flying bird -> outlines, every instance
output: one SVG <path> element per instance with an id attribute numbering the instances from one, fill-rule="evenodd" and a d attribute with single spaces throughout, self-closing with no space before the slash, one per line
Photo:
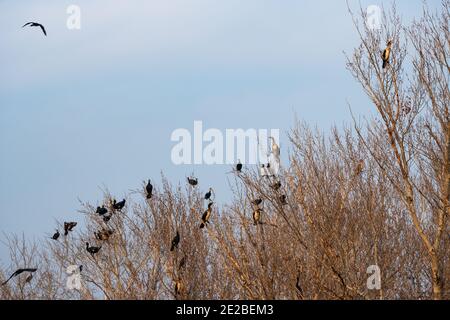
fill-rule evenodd
<path id="1" fill-rule="evenodd" d="M 213 204 L 214 203 L 210 202 L 207 209 L 202 216 L 202 222 L 200 226 L 200 229 L 203 229 L 209 222 L 210 217 L 212 212 L 212 206 Z"/>
<path id="2" fill-rule="evenodd" d="M 106 215 L 104 214 L 108 213 L 108 211 L 103 204 L 102 207 L 100 207 L 98 206 L 96 210 L 96 213 L 100 215 L 101 216 Z"/>
<path id="3" fill-rule="evenodd" d="M 2 286 L 9 282 L 10 279 L 19 275 L 25 272 L 33 273 L 33 272 L 37 271 L 37 268 L 22 268 L 24 269 L 19 269 L 14 272 L 6 281 L 2 283 Z"/>
<path id="4" fill-rule="evenodd" d="M 33 22 L 29 22 L 25 24 L 22 27 L 22 28 L 26 26 L 35 27 L 40 27 L 42 30 L 45 36 L 47 36 L 46 30 L 45 29 L 43 25 L 39 23 Z"/>
<path id="5" fill-rule="evenodd" d="M 176 235 L 173 239 L 171 243 L 171 247 L 170 251 L 174 251 L 175 248 L 178 248 L 178 245 L 180 241 L 180 235 L 178 231 L 178 229 Z"/>
<path id="6" fill-rule="evenodd" d="M 195 187 L 198 183 L 198 179 L 194 177 L 188 177 L 187 180 L 190 185 Z"/>
<path id="7" fill-rule="evenodd" d="M 153 186 L 151 183 L 150 179 L 149 179 L 147 184 L 145 188 L 146 190 L 146 197 L 147 199 L 151 199 L 152 198 Z"/>
<path id="8" fill-rule="evenodd" d="M 101 245 L 100 247 L 90 246 L 88 242 L 86 242 L 86 249 L 92 256 L 97 253 L 98 253 L 101 248 Z"/>
<path id="9" fill-rule="evenodd" d="M 122 201 L 118 202 L 117 203 L 115 199 L 113 201 L 113 208 L 114 210 L 118 210 L 120 211 L 124 208 L 126 201 L 124 198 Z"/>
<path id="10" fill-rule="evenodd" d="M 389 40 L 385 49 L 382 53 L 382 59 L 383 63 L 382 68 L 384 69 L 388 66 L 390 62 L 390 58 L 392 47 L 392 42 L 393 41 Z"/>
<path id="11" fill-rule="evenodd" d="M 53 234 L 52 239 L 54 240 L 58 240 L 58 239 L 60 235 L 59 231 L 57 229 L 56 232 Z"/>
<path id="12" fill-rule="evenodd" d="M 69 232 L 73 231 L 73 229 L 77 224 L 77 222 L 64 222 L 64 235 L 67 236 Z"/>

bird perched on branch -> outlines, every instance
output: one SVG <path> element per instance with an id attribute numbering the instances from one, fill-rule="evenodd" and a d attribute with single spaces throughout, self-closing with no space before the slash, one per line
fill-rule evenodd
<path id="1" fill-rule="evenodd" d="M 146 190 L 146 197 L 147 199 L 151 199 L 152 198 L 153 186 L 151 183 L 151 180 L 149 179 L 147 184 L 145 188 Z"/>
<path id="2" fill-rule="evenodd" d="M 251 203 L 256 206 L 258 206 L 264 201 L 260 198 L 256 199 L 254 199 Z"/>
<path id="3" fill-rule="evenodd" d="M 190 185 L 194 187 L 197 185 L 198 185 L 198 179 L 194 177 L 188 177 L 187 180 Z"/>
<path id="4" fill-rule="evenodd" d="M 69 232 L 73 231 L 73 229 L 77 224 L 77 222 L 64 222 L 64 235 L 67 236 Z"/>
<path id="5" fill-rule="evenodd" d="M 238 162 L 236 166 L 236 172 L 240 173 L 242 170 L 243 166 L 240 160 L 238 160 Z"/>
<path id="6" fill-rule="evenodd" d="M 212 208 L 213 202 L 209 202 L 207 210 L 204 213 L 202 217 L 202 222 L 200 226 L 201 229 L 203 229 L 209 222 L 210 217 L 212 212 Z"/>
<path id="7" fill-rule="evenodd" d="M 207 200 L 211 200 L 211 196 L 213 195 L 213 189 L 211 188 L 209 188 L 209 191 L 205 194 L 204 199 Z"/>
<path id="8" fill-rule="evenodd" d="M 283 194 L 283 196 L 282 194 L 279 198 L 281 205 L 287 205 L 287 196 Z"/>
<path id="9" fill-rule="evenodd" d="M 118 202 L 117 203 L 115 199 L 113 201 L 113 209 L 116 210 L 120 211 L 124 208 L 126 201 L 124 198 L 122 201 Z"/>
<path id="10" fill-rule="evenodd" d="M 271 185 L 271 188 L 275 190 L 279 190 L 280 189 L 282 185 L 280 181 L 277 182 Z"/>
<path id="11" fill-rule="evenodd" d="M 261 213 L 264 211 L 260 208 L 256 208 L 253 212 L 253 218 L 254 224 L 255 226 L 259 224 L 261 219 Z"/>
<path id="12" fill-rule="evenodd" d="M 113 230 L 109 230 L 103 229 L 97 232 L 94 232 L 96 239 L 103 241 L 107 241 L 114 232 Z"/>
<path id="13" fill-rule="evenodd" d="M 383 63 L 382 68 L 384 69 L 388 66 L 390 62 L 390 58 L 392 47 L 392 42 L 393 41 L 389 40 L 385 49 L 382 53 L 382 59 Z"/>
<path id="14" fill-rule="evenodd" d="M 57 231 L 53 234 L 52 239 L 54 240 L 58 240 L 58 239 L 60 236 L 59 230 L 55 230 Z"/>
<path id="15" fill-rule="evenodd" d="M 2 286 L 9 282 L 9 280 L 25 272 L 33 273 L 37 271 L 37 268 L 20 268 L 22 269 L 17 269 L 6 281 L 2 283 Z"/>
<path id="16" fill-rule="evenodd" d="M 94 254 L 98 253 L 101 248 L 101 245 L 100 247 L 90 246 L 88 242 L 86 242 L 86 249 L 93 257 L 94 255 Z"/>
<path id="17" fill-rule="evenodd" d="M 110 221 L 111 217 L 111 215 L 107 215 L 103 216 L 103 220 L 106 224 L 107 223 Z"/>
<path id="18" fill-rule="evenodd" d="M 175 283 L 174 292 L 175 290 L 175 296 L 177 297 L 181 294 L 183 289 L 183 285 L 181 279 L 178 279 Z"/>
<path id="19" fill-rule="evenodd" d="M 29 22 L 25 24 L 22 27 L 22 28 L 26 26 L 35 27 L 40 27 L 45 36 L 47 36 L 46 30 L 45 29 L 43 25 L 39 23 L 33 22 Z"/>
<path id="20" fill-rule="evenodd" d="M 102 207 L 100 207 L 98 206 L 96 210 L 96 213 L 100 215 L 101 216 L 106 215 L 104 214 L 108 213 L 108 211 L 103 204 Z"/>
<path id="21" fill-rule="evenodd" d="M 175 250 L 174 249 L 178 248 L 178 245 L 180 241 L 180 235 L 178 231 L 179 230 L 177 230 L 176 234 L 171 243 L 171 247 L 170 250 L 171 252 Z"/>

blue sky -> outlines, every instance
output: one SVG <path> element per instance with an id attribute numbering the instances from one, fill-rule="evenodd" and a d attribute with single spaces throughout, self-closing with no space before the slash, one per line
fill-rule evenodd
<path id="1" fill-rule="evenodd" d="M 359 87 L 346 70 L 343 51 L 349 52 L 359 43 L 344 1 L 243 0 L 208 0 L 76 1 L 2 0 L 0 4 L 0 189 L 0 233 L 23 233 L 37 239 L 54 230 L 54 219 L 65 220 L 80 219 L 78 199 L 95 203 L 101 199 L 101 187 L 106 186 L 119 198 L 149 177 L 158 180 L 162 170 L 173 183 L 183 180 L 194 169 L 204 190 L 213 185 L 218 198 L 227 198 L 226 166 L 174 166 L 170 159 L 172 131 L 178 128 L 192 129 L 194 120 L 202 120 L 205 128 L 277 128 L 282 131 L 281 146 L 286 146 L 286 133 L 294 124 L 294 112 L 301 119 L 326 130 L 332 125 L 350 121 L 347 99 L 357 115 L 368 115 L 370 106 Z M 81 30 L 67 30 L 66 25 L 66 9 L 72 3 L 81 7 Z M 420 15 L 422 1 L 398 1 L 399 12 L 407 19 Z M 27 21 L 39 21 L 46 26 L 48 34 L 45 38 L 36 28 L 20 28 Z M 363 7 L 372 4 L 389 7 L 390 1 L 360 1 Z M 8 263 L 5 247 L 0 243 L 0 263 Z M 358 1 L 349 1 L 353 8 L 358 7 Z M 429 3 L 438 6 L 438 0 Z"/>

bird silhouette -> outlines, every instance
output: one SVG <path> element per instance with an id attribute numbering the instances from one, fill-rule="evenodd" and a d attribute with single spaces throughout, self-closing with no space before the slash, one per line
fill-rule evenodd
<path id="1" fill-rule="evenodd" d="M 77 224 L 77 222 L 64 222 L 64 235 L 67 236 L 69 232 L 73 231 L 73 229 Z"/>
<path id="2" fill-rule="evenodd" d="M 25 24 L 22 27 L 22 28 L 26 26 L 35 27 L 40 27 L 45 36 L 47 36 L 46 30 L 45 29 L 43 25 L 39 23 L 33 22 L 29 22 Z"/>
<path id="3" fill-rule="evenodd" d="M 260 198 L 256 199 L 254 199 L 251 203 L 256 206 L 258 206 L 264 201 Z"/>
<path id="4" fill-rule="evenodd" d="M 382 68 L 384 69 L 388 66 L 390 62 L 390 58 L 392 47 L 392 42 L 393 41 L 389 40 L 385 49 L 382 53 L 382 59 L 383 63 Z"/>
<path id="5" fill-rule="evenodd" d="M 242 170 L 243 166 L 240 160 L 238 160 L 238 162 L 236 166 L 236 170 L 239 174 Z"/>
<path id="6" fill-rule="evenodd" d="M 101 248 L 101 245 L 100 247 L 90 246 L 88 242 L 86 242 L 86 249 L 92 256 L 97 253 L 98 253 Z"/>
<path id="7" fill-rule="evenodd" d="M 188 177 L 187 180 L 190 185 L 196 187 L 194 186 L 198 185 L 198 179 L 194 177 Z"/>
<path id="8" fill-rule="evenodd" d="M 153 186 L 151 183 L 151 180 L 149 179 L 147 184 L 145 188 L 146 190 L 146 197 L 147 199 L 151 199 L 152 198 Z"/>
<path id="9" fill-rule="evenodd" d="M 200 229 L 203 229 L 209 222 L 210 217 L 212 212 L 212 207 L 213 203 L 211 202 L 210 202 L 207 209 L 202 216 L 202 223 L 200 225 Z"/>
<path id="10" fill-rule="evenodd" d="M 213 193 L 213 189 L 211 188 L 209 188 L 209 191 L 205 194 L 204 199 L 206 200 L 210 200 Z"/>
<path id="11" fill-rule="evenodd" d="M 175 250 L 174 249 L 178 248 L 178 245 L 180 241 L 180 235 L 177 229 L 176 235 L 173 239 L 171 243 L 171 247 L 170 250 L 171 252 Z"/>
<path id="12" fill-rule="evenodd" d="M 115 199 L 113 201 L 113 209 L 116 210 L 120 211 L 124 208 L 126 201 L 124 198 L 122 201 L 118 202 L 117 203 Z"/>
<path id="13" fill-rule="evenodd" d="M 108 213 L 107 207 L 106 209 L 104 205 L 101 206 L 103 207 L 99 207 L 99 205 L 96 210 L 96 213 L 100 215 L 101 216 L 102 216 Z"/>
<path id="14" fill-rule="evenodd" d="M 52 239 L 54 240 L 58 240 L 58 239 L 60 236 L 60 234 L 58 230 L 55 230 L 57 231 L 53 234 Z"/>
<path id="15" fill-rule="evenodd" d="M 17 269 L 6 281 L 2 283 L 2 286 L 9 282 L 9 280 L 25 272 L 28 272 L 33 273 L 37 271 L 37 268 L 20 268 L 22 269 Z"/>

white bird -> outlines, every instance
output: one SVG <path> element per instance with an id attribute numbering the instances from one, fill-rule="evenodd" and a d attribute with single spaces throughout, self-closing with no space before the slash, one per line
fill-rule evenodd
<path id="1" fill-rule="evenodd" d="M 272 137 L 270 137 L 270 138 L 272 142 L 271 150 L 273 155 L 278 158 L 280 157 L 280 148 L 277 144 L 274 138 Z"/>

